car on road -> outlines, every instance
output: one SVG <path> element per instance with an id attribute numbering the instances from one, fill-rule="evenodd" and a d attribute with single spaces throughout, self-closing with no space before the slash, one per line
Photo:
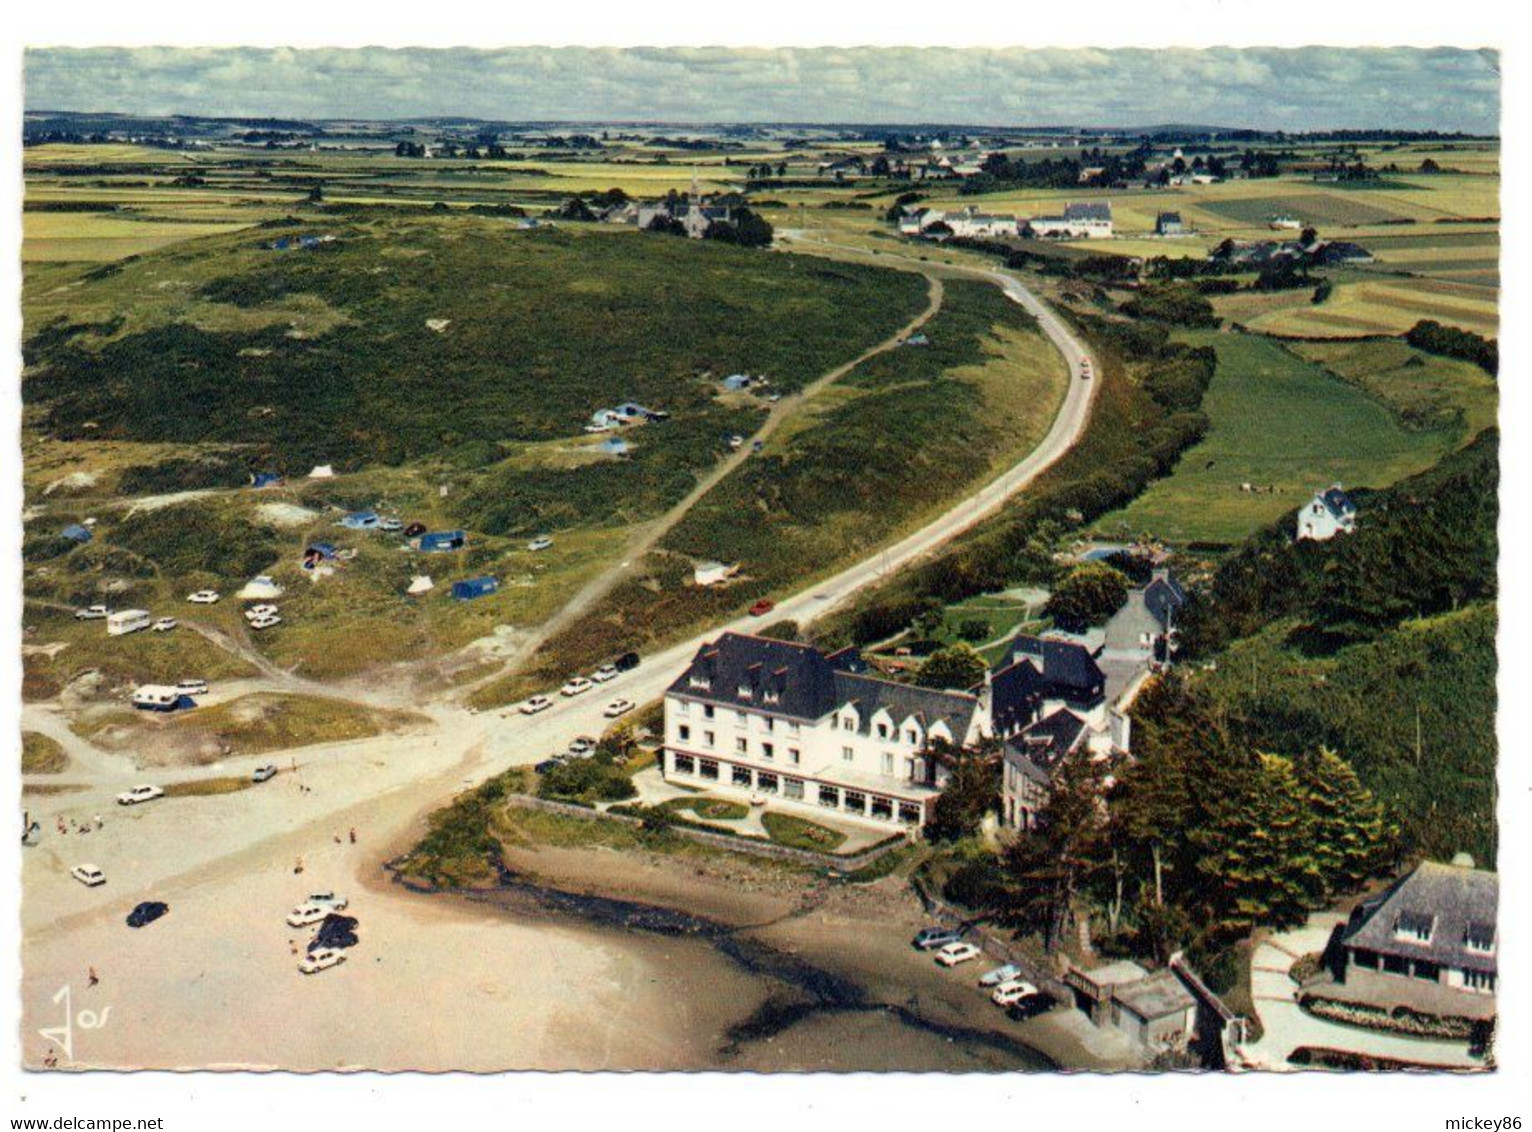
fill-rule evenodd
<path id="1" fill-rule="evenodd" d="M 297 928 L 311 925 L 320 922 L 334 910 L 330 905 L 310 900 L 295 907 L 286 918 L 286 922 L 289 926 Z"/>
<path id="2" fill-rule="evenodd" d="M 1021 998 L 1007 1007 L 1007 1013 L 1013 1020 L 1024 1021 L 1052 1010 L 1056 1004 L 1054 999 L 1048 994 L 1041 992 Z"/>
<path id="3" fill-rule="evenodd" d="M 256 630 L 263 630 L 274 627 L 282 623 L 282 619 L 279 615 L 273 614 L 263 616 L 250 620 L 250 628 Z"/>
<path id="4" fill-rule="evenodd" d="M 404 524 L 400 519 L 393 517 L 380 519 L 377 529 L 388 532 L 395 532 L 402 531 Z"/>
<path id="5" fill-rule="evenodd" d="M 116 800 L 119 805 L 128 806 L 139 804 L 163 797 L 165 792 L 161 787 L 145 784 L 136 786 L 116 796 Z"/>
<path id="6" fill-rule="evenodd" d="M 278 769 L 275 764 L 265 764 L 253 770 L 251 778 L 254 783 L 263 783 L 275 777 L 278 772 Z"/>
<path id="7" fill-rule="evenodd" d="M 155 632 L 164 632 L 174 630 L 178 625 L 177 619 L 170 617 L 162 617 L 155 620 L 151 626 L 151 630 Z"/>
<path id="8" fill-rule="evenodd" d="M 535 714 L 551 707 L 551 701 L 548 697 L 541 695 L 535 695 L 524 702 L 519 709 L 522 714 L 529 715 Z"/>
<path id="9" fill-rule="evenodd" d="M 146 901 L 137 905 L 127 917 L 126 922 L 128 926 L 137 929 L 151 923 L 165 915 L 169 909 L 166 903 L 155 901 Z"/>
<path id="10" fill-rule="evenodd" d="M 106 619 L 110 614 L 109 608 L 104 605 L 96 604 L 76 610 L 74 615 L 77 620 L 97 620 Z"/>
<path id="11" fill-rule="evenodd" d="M 321 905 L 333 911 L 344 911 L 348 906 L 348 899 L 332 891 L 323 891 L 310 894 L 307 898 L 308 904 Z"/>
<path id="12" fill-rule="evenodd" d="M 990 997 L 997 1006 L 1008 1007 L 1023 999 L 1038 993 L 1038 988 L 1031 984 L 1019 979 L 1013 979 L 997 986 Z"/>
<path id="13" fill-rule="evenodd" d="M 623 654 L 616 659 L 613 663 L 620 673 L 630 671 L 639 666 L 640 662 L 639 653 L 630 651 Z"/>
<path id="14" fill-rule="evenodd" d="M 337 966 L 345 961 L 346 957 L 344 952 L 335 948 L 320 948 L 309 953 L 299 962 L 298 968 L 302 974 L 313 974 Z"/>
<path id="15" fill-rule="evenodd" d="M 773 392 L 767 395 L 766 400 L 770 403 L 776 403 L 780 401 L 782 397 L 781 392 Z"/>
<path id="16" fill-rule="evenodd" d="M 615 718 L 634 710 L 635 704 L 630 699 L 620 698 L 611 702 L 604 711 L 604 717 L 609 718 Z"/>
<path id="17" fill-rule="evenodd" d="M 208 605 L 216 604 L 220 599 L 220 595 L 217 591 L 210 589 L 203 589 L 188 595 L 187 600 L 191 604 Z"/>
<path id="18" fill-rule="evenodd" d="M 80 864 L 70 869 L 70 875 L 78 881 L 88 887 L 94 887 L 106 883 L 106 877 L 99 867 L 92 864 Z"/>
<path id="19" fill-rule="evenodd" d="M 760 440 L 754 440 L 751 445 L 751 449 L 752 453 L 758 453 L 762 451 L 764 447 L 764 442 Z"/>
<path id="20" fill-rule="evenodd" d="M 209 693 L 209 686 L 206 680 L 194 678 L 180 680 L 175 686 L 176 692 L 181 695 L 190 696 L 205 695 Z"/>
<path id="21" fill-rule="evenodd" d="M 761 599 L 749 607 L 749 615 L 759 617 L 771 612 L 775 607 L 775 603 L 767 599 Z"/>
<path id="22" fill-rule="evenodd" d="M 741 435 L 733 434 L 727 438 L 727 444 L 731 450 L 738 450 L 744 445 L 744 439 Z"/>
<path id="23" fill-rule="evenodd" d="M 962 932 L 956 929 L 933 926 L 922 929 L 912 940 L 912 946 L 920 950 L 929 951 L 962 940 Z"/>
<path id="24" fill-rule="evenodd" d="M 553 540 L 549 537 L 536 537 L 527 544 L 527 550 L 536 552 L 548 549 L 553 545 Z"/>
<path id="25" fill-rule="evenodd" d="M 616 678 L 619 674 L 618 670 L 612 664 L 607 664 L 600 667 L 592 673 L 591 679 L 599 683 L 604 683 Z"/>
<path id="26" fill-rule="evenodd" d="M 594 752 L 596 748 L 596 742 L 593 738 L 586 736 L 579 736 L 571 742 L 567 752 L 574 757 L 584 757 Z"/>
<path id="27" fill-rule="evenodd" d="M 1080 378 L 1084 380 L 1090 380 L 1092 376 L 1092 366 L 1089 358 L 1082 358 L 1080 362 L 1079 371 Z"/>
<path id="28" fill-rule="evenodd" d="M 978 958 L 983 952 L 974 944 L 965 942 L 949 943 L 937 951 L 935 958 L 938 964 L 949 968 Z"/>
<path id="29" fill-rule="evenodd" d="M 1022 973 L 1020 968 L 1014 964 L 1008 963 L 990 970 L 977 981 L 981 987 L 995 987 L 1018 979 Z"/>
<path id="30" fill-rule="evenodd" d="M 582 676 L 573 678 L 560 688 L 560 695 L 566 697 L 573 697 L 589 691 L 594 685 L 589 679 Z"/>

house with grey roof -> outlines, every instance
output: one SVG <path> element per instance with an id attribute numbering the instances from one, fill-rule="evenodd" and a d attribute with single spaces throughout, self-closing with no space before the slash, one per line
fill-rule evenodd
<path id="1" fill-rule="evenodd" d="M 1354 532 L 1356 524 L 1356 506 L 1338 483 L 1316 493 L 1313 499 L 1298 514 L 1296 536 L 1298 540 L 1326 541 L 1338 535 Z"/>
<path id="2" fill-rule="evenodd" d="M 1463 853 L 1450 864 L 1426 862 L 1354 910 L 1336 942 L 1337 985 L 1324 987 L 1324 995 L 1391 1010 L 1400 1007 L 1437 1015 L 1483 1019 L 1495 1016 L 1498 969 L 1498 874 L 1475 868 L 1472 859 Z"/>
<path id="3" fill-rule="evenodd" d="M 1176 237 L 1190 234 L 1190 230 L 1184 221 L 1180 212 L 1176 211 L 1162 211 L 1157 214 L 1155 226 L 1155 235 L 1163 237 Z"/>
<path id="4" fill-rule="evenodd" d="M 1105 627 L 1104 656 L 1112 659 L 1135 660 L 1145 664 L 1164 663 L 1170 659 L 1170 643 L 1176 620 L 1187 599 L 1185 591 L 1167 565 L 1153 568 L 1150 582 L 1144 586 L 1130 589 L 1125 603 L 1108 621 Z"/>
<path id="5" fill-rule="evenodd" d="M 1088 203 L 1068 203 L 1061 214 L 1033 217 L 1028 223 L 1034 236 L 1040 237 L 1097 239 L 1112 237 L 1114 233 L 1111 205 L 1107 202 L 1092 202 Z"/>
<path id="6" fill-rule="evenodd" d="M 973 748 L 991 732 L 988 701 L 976 691 L 942 691 L 902 684 L 877 677 L 854 649 L 827 655 L 810 646 L 729 632 L 702 647 L 665 694 L 665 738 L 661 769 L 667 780 L 695 788 L 893 827 L 923 826 L 949 772 L 929 751 L 935 741 Z"/>
<path id="7" fill-rule="evenodd" d="M 1074 996 L 1075 1004 L 1099 1028 L 1111 1027 L 1124 1035 L 1141 1054 L 1149 1055 L 1186 1050 L 1196 1031 L 1199 1004 L 1174 971 L 1165 968 L 1152 973 L 1130 960 L 1118 960 L 1088 970 L 1073 966 L 1065 973 L 1064 982 Z"/>

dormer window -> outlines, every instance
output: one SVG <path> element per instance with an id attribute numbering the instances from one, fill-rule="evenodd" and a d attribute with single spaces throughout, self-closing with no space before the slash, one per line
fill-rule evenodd
<path id="1" fill-rule="evenodd" d="M 1473 953 L 1485 955 L 1493 954 L 1495 950 L 1495 930 L 1493 925 L 1469 920 L 1465 928 L 1464 935 L 1464 945 L 1466 950 Z"/>
<path id="2" fill-rule="evenodd" d="M 1432 936 L 1435 916 L 1416 912 L 1406 911 L 1400 914 L 1395 927 L 1395 936 L 1399 939 L 1429 944 Z"/>
<path id="3" fill-rule="evenodd" d="M 689 677 L 689 686 L 693 688 L 707 690 L 711 689 L 711 681 L 706 675 L 695 673 Z"/>
<path id="4" fill-rule="evenodd" d="M 854 717 L 850 716 L 846 716 L 843 720 L 842 728 L 849 730 L 854 730 L 856 726 Z"/>
<path id="5" fill-rule="evenodd" d="M 739 684 L 737 691 L 739 698 L 746 699 L 753 699 L 753 690 L 748 684 Z"/>
<path id="6" fill-rule="evenodd" d="M 763 695 L 763 702 L 770 704 L 774 704 L 780 702 L 780 693 L 772 690 L 767 690 Z"/>
<path id="7" fill-rule="evenodd" d="M 887 724 L 881 723 L 877 725 L 877 734 L 879 739 L 887 739 L 889 732 L 889 728 Z"/>

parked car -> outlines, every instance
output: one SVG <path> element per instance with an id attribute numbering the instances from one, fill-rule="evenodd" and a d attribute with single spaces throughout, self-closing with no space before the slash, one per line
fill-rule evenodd
<path id="1" fill-rule="evenodd" d="M 187 600 L 191 604 L 208 605 L 216 604 L 220 599 L 220 595 L 217 591 L 209 589 L 203 589 L 188 595 Z"/>
<path id="2" fill-rule="evenodd" d="M 76 610 L 74 617 L 78 620 L 99 620 L 106 619 L 110 613 L 109 607 L 97 604 Z"/>
<path id="3" fill-rule="evenodd" d="M 1039 992 L 1022 998 L 1008 1006 L 1007 1011 L 1009 1017 L 1017 1021 L 1024 1021 L 1050 1011 L 1056 1004 L 1054 999 L 1048 994 Z"/>
<path id="4" fill-rule="evenodd" d="M 615 678 L 619 675 L 618 671 L 613 665 L 607 664 L 600 667 L 592 673 L 591 679 L 599 683 L 605 683 Z"/>
<path id="5" fill-rule="evenodd" d="M 176 692 L 181 695 L 190 696 L 205 695 L 209 693 L 209 686 L 206 680 L 197 678 L 190 678 L 179 681 L 175 686 Z"/>
<path id="6" fill-rule="evenodd" d="M 560 688 L 560 694 L 565 697 L 573 697 L 589 691 L 594 685 L 590 680 L 582 676 L 573 678 Z"/>
<path id="7" fill-rule="evenodd" d="M 778 392 L 772 392 L 767 395 L 766 400 L 771 403 L 775 403 L 781 400 L 782 394 Z"/>
<path id="8" fill-rule="evenodd" d="M 619 672 L 624 672 L 632 670 L 639 666 L 640 658 L 638 653 L 630 651 L 623 654 L 616 659 L 613 663 Z"/>
<path id="9" fill-rule="evenodd" d="M 1019 979 L 1014 979 L 998 985 L 990 997 L 994 1003 L 1002 1007 L 1008 1007 L 1025 998 L 1038 993 L 1038 989 L 1032 984 Z"/>
<path id="10" fill-rule="evenodd" d="M 1020 968 L 1014 964 L 1008 963 L 990 970 L 977 981 L 981 987 L 996 987 L 1018 979 L 1022 973 Z"/>
<path id="11" fill-rule="evenodd" d="M 279 615 L 271 614 L 253 619 L 250 623 L 250 628 L 254 630 L 264 630 L 273 627 L 282 623 L 282 619 Z"/>
<path id="12" fill-rule="evenodd" d="M 912 945 L 920 950 L 929 951 L 953 943 L 961 941 L 962 937 L 960 930 L 936 926 L 921 929 L 912 940 Z"/>
<path id="13" fill-rule="evenodd" d="M 535 695 L 523 703 L 520 708 L 521 713 L 528 715 L 535 714 L 551 707 L 551 701 L 548 697 L 541 695 Z"/>
<path id="14" fill-rule="evenodd" d="M 332 911 L 321 923 L 315 936 L 306 949 L 310 955 L 324 949 L 341 949 L 355 946 L 358 942 L 357 932 L 358 920 Z"/>
<path id="15" fill-rule="evenodd" d="M 744 439 L 741 435 L 735 434 L 728 437 L 727 444 L 731 450 L 738 450 L 744 445 Z"/>
<path id="16" fill-rule="evenodd" d="M 339 895 L 333 891 L 323 891 L 310 894 L 306 901 L 311 904 L 325 906 L 334 911 L 341 911 L 347 908 L 349 902 L 347 898 Z"/>
<path id="17" fill-rule="evenodd" d="M 749 607 L 749 614 L 752 616 L 762 616 L 772 611 L 775 607 L 774 601 L 766 599 L 761 599 Z"/>
<path id="18" fill-rule="evenodd" d="M 145 784 L 134 787 L 116 796 L 117 803 L 124 806 L 134 805 L 157 799 L 164 796 L 164 790 L 158 786 Z"/>
<path id="19" fill-rule="evenodd" d="M 534 766 L 534 770 L 539 774 L 546 774 L 552 770 L 563 765 L 569 761 L 569 756 L 566 754 L 561 754 L 542 761 Z"/>
<path id="20" fill-rule="evenodd" d="M 278 769 L 275 764 L 265 764 L 256 768 L 252 773 L 252 781 L 255 783 L 263 783 L 275 777 L 278 772 Z"/>
<path id="21" fill-rule="evenodd" d="M 635 704 L 630 699 L 620 698 L 613 701 L 606 707 L 603 715 L 607 718 L 617 718 L 635 709 Z"/>
<path id="22" fill-rule="evenodd" d="M 1079 370 L 1080 378 L 1084 380 L 1090 380 L 1092 376 L 1092 366 L 1089 358 L 1082 358 L 1080 364 Z"/>
<path id="23" fill-rule="evenodd" d="M 380 519 L 378 526 L 380 530 L 388 532 L 398 532 L 403 530 L 404 524 L 400 519 L 392 517 Z"/>
<path id="24" fill-rule="evenodd" d="M 751 449 L 752 453 L 758 453 L 762 451 L 764 446 L 764 442 L 760 440 L 756 440 L 751 443 Z"/>
<path id="25" fill-rule="evenodd" d="M 168 911 L 168 905 L 162 902 L 154 901 L 148 901 L 138 904 L 126 918 L 127 926 L 137 929 L 151 923 L 165 915 Z"/>
<path id="26" fill-rule="evenodd" d="M 536 552 L 548 549 L 553 545 L 553 540 L 549 537 L 544 536 L 535 538 L 527 544 L 527 550 Z"/>
<path id="27" fill-rule="evenodd" d="M 106 883 L 106 877 L 99 867 L 92 864 L 81 864 L 74 867 L 70 870 L 71 877 L 88 887 L 94 887 Z"/>
<path id="28" fill-rule="evenodd" d="M 298 965 L 300 972 L 306 974 L 313 974 L 337 966 L 345 961 L 346 957 L 344 952 L 335 948 L 320 948 L 305 955 Z"/>
<path id="29" fill-rule="evenodd" d="M 324 919 L 333 910 L 329 905 L 308 901 L 294 908 L 285 921 L 289 926 L 297 928 L 311 925 Z"/>
<path id="30" fill-rule="evenodd" d="M 247 621 L 252 621 L 263 617 L 279 615 L 279 609 L 275 604 L 263 603 L 249 607 L 242 612 Z"/>
<path id="31" fill-rule="evenodd" d="M 151 630 L 155 632 L 165 632 L 176 629 L 178 624 L 177 619 L 170 617 L 162 617 L 155 620 L 151 626 Z"/>
<path id="32" fill-rule="evenodd" d="M 574 757 L 583 757 L 593 753 L 596 748 L 596 741 L 588 736 L 581 736 L 572 741 L 567 752 Z"/>
<path id="33" fill-rule="evenodd" d="M 935 957 L 938 964 L 949 968 L 978 958 L 982 953 L 976 945 L 965 942 L 949 943 L 938 950 Z"/>

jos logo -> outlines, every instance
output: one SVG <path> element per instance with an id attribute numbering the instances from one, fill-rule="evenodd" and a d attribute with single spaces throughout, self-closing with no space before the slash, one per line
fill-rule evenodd
<path id="1" fill-rule="evenodd" d="M 56 1005 L 62 1005 L 63 1011 L 62 1025 L 46 1028 L 38 1031 L 44 1038 L 58 1045 L 68 1059 L 73 1060 L 73 1048 L 74 1032 L 77 1027 L 81 1031 L 100 1029 L 107 1024 L 111 1006 L 104 1007 L 99 1011 L 83 1009 L 77 1013 L 72 1008 L 72 988 L 67 984 L 59 988 L 51 1001 Z"/>

